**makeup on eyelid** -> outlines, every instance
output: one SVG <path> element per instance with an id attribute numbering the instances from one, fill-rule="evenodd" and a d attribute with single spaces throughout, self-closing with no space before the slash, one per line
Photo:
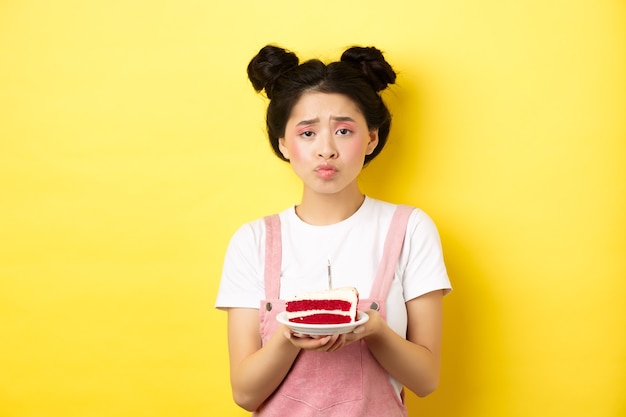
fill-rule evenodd
<path id="1" fill-rule="evenodd" d="M 356 125 L 353 123 L 342 123 L 332 128 L 335 135 L 339 135 L 342 136 L 347 135 L 356 131 Z M 296 131 L 295 134 L 301 136 L 308 132 L 316 134 L 322 129 L 317 128 L 312 125 L 299 125 L 299 127 Z M 347 132 L 339 132 L 343 130 Z"/>

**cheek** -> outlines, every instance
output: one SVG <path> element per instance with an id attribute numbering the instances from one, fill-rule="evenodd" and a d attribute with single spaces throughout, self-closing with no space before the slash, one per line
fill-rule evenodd
<path id="1" fill-rule="evenodd" d="M 302 159 L 302 155 L 303 155 L 302 151 L 299 146 L 294 146 L 291 153 L 292 157 L 298 159 Z"/>
<path id="2" fill-rule="evenodd" d="M 345 145 L 343 149 L 343 154 L 346 156 L 350 155 L 351 156 L 360 156 L 366 153 L 367 148 L 367 144 L 363 143 L 364 142 L 357 140 L 352 141 L 348 141 Z"/>
<path id="3" fill-rule="evenodd" d="M 289 149 L 289 158 L 291 161 L 296 160 L 300 160 L 302 159 L 303 151 L 301 147 L 301 146 L 296 145 L 298 144 L 293 141 L 289 143 L 288 151 Z"/>

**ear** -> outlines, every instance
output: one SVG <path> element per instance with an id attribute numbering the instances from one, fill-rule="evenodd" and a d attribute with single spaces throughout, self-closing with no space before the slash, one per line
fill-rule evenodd
<path id="1" fill-rule="evenodd" d="M 378 135 L 378 129 L 373 130 L 369 132 L 369 137 L 370 139 L 367 145 L 366 151 L 366 155 L 370 155 L 376 148 L 378 144 L 379 140 Z"/>
<path id="2" fill-rule="evenodd" d="M 285 159 L 289 160 L 289 153 L 287 148 L 285 145 L 285 141 L 284 137 L 278 139 L 278 143 L 279 149 L 281 153 Z"/>

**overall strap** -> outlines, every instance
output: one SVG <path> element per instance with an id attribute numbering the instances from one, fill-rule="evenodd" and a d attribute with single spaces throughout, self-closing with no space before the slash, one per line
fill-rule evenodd
<path id="1" fill-rule="evenodd" d="M 370 297 L 375 298 L 386 299 L 388 294 L 389 289 L 393 280 L 397 263 L 403 246 L 408 220 L 414 208 L 406 205 L 398 205 L 398 206 L 392 218 L 385 242 L 382 257 L 378 267 L 377 274 L 370 293 Z"/>
<path id="2" fill-rule="evenodd" d="M 264 278 L 266 299 L 278 299 L 280 292 L 280 272 L 282 255 L 281 228 L 279 214 L 275 214 L 264 218 L 266 229 L 265 260 Z"/>

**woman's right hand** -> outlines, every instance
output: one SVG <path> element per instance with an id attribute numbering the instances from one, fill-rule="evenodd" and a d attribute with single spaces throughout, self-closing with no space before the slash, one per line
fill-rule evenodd
<path id="1" fill-rule="evenodd" d="M 324 336 L 312 336 L 297 334 L 293 332 L 284 325 L 283 333 L 286 339 L 290 341 L 292 345 L 300 349 L 327 352 L 336 351 L 345 345 L 345 335 L 341 334 L 328 335 Z"/>

